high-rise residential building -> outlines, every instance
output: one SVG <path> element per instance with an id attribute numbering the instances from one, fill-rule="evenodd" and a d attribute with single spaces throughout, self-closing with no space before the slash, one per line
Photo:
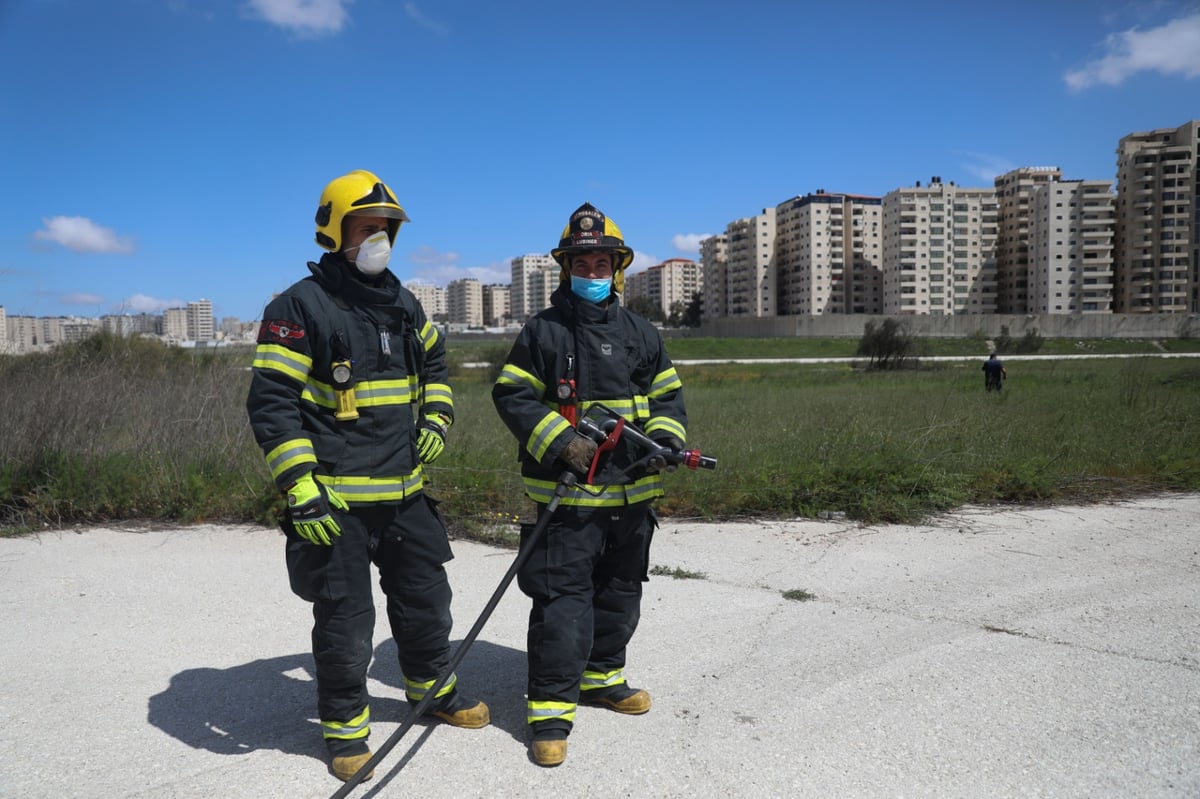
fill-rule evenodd
<path id="1" fill-rule="evenodd" d="M 996 311 L 996 247 L 998 216 L 997 196 L 995 188 L 964 188 L 934 177 L 928 186 L 901 188 L 888 193 L 883 200 L 883 314 L 990 314 Z"/>
<path id="2" fill-rule="evenodd" d="M 409 289 L 420 303 L 428 320 L 432 322 L 440 322 L 447 321 L 449 317 L 447 293 L 446 289 L 435 285 L 422 283 L 406 283 L 405 287 Z"/>
<path id="3" fill-rule="evenodd" d="M 1194 313 L 1200 311 L 1200 224 L 1196 205 L 1200 199 L 1200 120 L 1193 120 L 1181 126 L 1129 134 L 1120 140 L 1117 150 L 1116 250 L 1114 311 L 1126 313 Z"/>
<path id="4" fill-rule="evenodd" d="M 510 263 L 511 273 L 511 288 L 510 301 L 512 318 L 520 323 L 549 306 L 550 295 L 559 283 L 560 266 L 550 255 L 528 254 L 511 259 Z"/>
<path id="5" fill-rule="evenodd" d="M 737 220 L 729 224 L 725 232 L 727 243 L 726 289 L 727 315 L 733 317 L 764 317 L 777 315 L 776 305 L 777 297 L 774 247 L 776 238 L 776 209 L 771 206 L 758 215 Z"/>
<path id="6" fill-rule="evenodd" d="M 11 351 L 8 345 L 7 320 L 6 312 L 4 306 L 0 306 L 0 354 L 9 354 Z"/>
<path id="7" fill-rule="evenodd" d="M 1061 178 L 1061 170 L 1055 166 L 1016 168 L 995 178 L 994 184 L 1000 209 L 999 228 L 996 245 L 997 291 L 997 313 L 1022 314 L 1027 312 L 1029 300 L 1029 258 L 1032 197 L 1038 188 Z"/>
<path id="8" fill-rule="evenodd" d="M 188 314 L 186 308 L 169 308 L 164 311 L 163 318 L 164 335 L 171 341 L 178 342 L 188 340 Z"/>
<path id="9" fill-rule="evenodd" d="M 40 319 L 32 316 L 11 315 L 6 317 L 6 332 L 8 344 L 11 351 L 21 353 L 36 351 L 42 345 L 46 344 L 41 329 Z"/>
<path id="10" fill-rule="evenodd" d="M 822 188 L 815 193 L 790 199 L 776 206 L 776 229 L 775 258 L 779 292 L 778 315 L 808 314 L 879 313 L 882 307 L 882 199 L 878 197 L 827 193 Z"/>
<path id="11" fill-rule="evenodd" d="M 448 321 L 454 324 L 461 324 L 473 327 L 481 327 L 484 321 L 483 310 L 482 285 L 479 280 L 472 278 L 465 278 L 452 281 L 447 285 L 447 305 Z"/>
<path id="12" fill-rule="evenodd" d="M 1073 314 L 1110 313 L 1112 309 L 1114 205 L 1111 180 L 1070 180 L 1045 183 L 1034 191 L 1029 216 L 1031 222 L 1028 239 L 1028 290 L 1027 313 L 1046 314 Z"/>
<path id="13" fill-rule="evenodd" d="M 726 282 L 728 237 L 724 234 L 718 234 L 701 240 L 699 247 L 703 280 L 702 293 L 702 319 L 707 320 L 717 319 L 727 315 Z"/>
<path id="14" fill-rule="evenodd" d="M 204 299 L 189 302 L 186 307 L 186 321 L 187 339 L 193 341 L 210 341 L 215 340 L 215 325 L 211 301 Z"/>
<path id="15" fill-rule="evenodd" d="M 664 317 L 669 317 L 678 302 L 686 307 L 692 300 L 693 295 L 702 290 L 703 284 L 702 266 L 696 262 L 688 259 L 670 259 L 634 274 L 627 273 L 625 277 L 625 294 L 627 298 L 646 297 L 655 303 L 661 310 Z"/>
<path id="16" fill-rule="evenodd" d="M 511 322 L 510 286 L 505 284 L 490 284 L 483 286 L 482 293 L 484 324 L 488 326 L 503 326 Z"/>

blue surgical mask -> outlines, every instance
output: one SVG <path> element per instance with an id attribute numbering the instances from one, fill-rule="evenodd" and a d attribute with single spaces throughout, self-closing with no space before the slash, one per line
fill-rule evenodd
<path id="1" fill-rule="evenodd" d="M 611 278 L 592 279 L 571 275 L 571 286 L 572 292 L 581 298 L 599 304 L 607 300 L 611 292 Z"/>

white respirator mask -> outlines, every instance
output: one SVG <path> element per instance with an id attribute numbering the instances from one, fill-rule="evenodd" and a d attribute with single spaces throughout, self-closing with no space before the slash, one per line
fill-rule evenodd
<path id="1" fill-rule="evenodd" d="M 357 268 L 365 276 L 376 276 L 382 273 L 387 267 L 390 259 L 391 249 L 388 233 L 384 231 L 380 231 L 365 239 L 359 246 L 354 262 Z"/>

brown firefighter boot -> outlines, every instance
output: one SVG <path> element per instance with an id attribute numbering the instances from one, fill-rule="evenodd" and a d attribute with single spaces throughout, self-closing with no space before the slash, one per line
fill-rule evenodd
<path id="1" fill-rule="evenodd" d="M 368 760 L 373 756 L 370 750 L 360 754 L 333 757 L 331 763 L 331 770 L 333 775 L 344 782 L 349 781 Z M 366 774 L 362 781 L 370 780 L 373 776 L 374 770 Z"/>
<path id="2" fill-rule="evenodd" d="M 557 766 L 565 760 L 567 752 L 567 744 L 565 732 L 556 730 L 546 733 L 536 735 L 532 741 L 530 752 L 532 758 L 537 765 L 548 767 Z"/>
<path id="3" fill-rule="evenodd" d="M 580 692 L 580 704 L 605 707 L 623 714 L 634 715 L 644 714 L 650 710 L 652 704 L 650 695 L 644 689 L 635 689 L 627 684 L 623 683 L 607 688 Z"/>
<path id="4" fill-rule="evenodd" d="M 453 726 L 468 729 L 477 729 L 485 727 L 490 723 L 490 715 L 489 708 L 484 702 L 465 698 L 455 690 L 444 699 L 438 708 L 427 713 Z"/>

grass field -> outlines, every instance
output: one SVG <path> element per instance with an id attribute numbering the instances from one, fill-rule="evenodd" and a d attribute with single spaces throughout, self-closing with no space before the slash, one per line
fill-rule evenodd
<path id="1" fill-rule="evenodd" d="M 703 519 L 810 516 L 836 510 L 862 522 L 911 521 L 966 503 L 1092 500 L 1125 493 L 1200 488 L 1200 359 L 1122 359 L 1014 363 L 1002 396 L 984 394 L 978 362 L 938 363 L 900 372 L 872 372 L 847 364 L 728 364 L 680 367 L 690 416 L 688 443 L 719 459 L 715 472 L 679 470 L 666 478 L 669 496 L 658 505 L 662 514 Z M 0 358 L 0 522 L 8 532 L 117 520 L 270 522 L 281 507 L 244 416 L 250 351 L 197 354 L 142 341 L 98 337 L 47 355 Z M 429 469 L 432 489 L 457 535 L 505 539 L 513 521 L 530 519 L 533 508 L 520 491 L 515 442 L 500 423 L 490 401 L 490 369 L 454 367 L 457 420 L 444 456 Z M 672 340 L 667 343 L 674 358 L 742 357 L 747 347 L 763 357 L 803 357 L 814 350 L 759 341 Z M 451 344 L 453 364 L 503 357 L 504 343 Z M 857 343 L 834 340 L 810 344 L 826 356 Z"/>

